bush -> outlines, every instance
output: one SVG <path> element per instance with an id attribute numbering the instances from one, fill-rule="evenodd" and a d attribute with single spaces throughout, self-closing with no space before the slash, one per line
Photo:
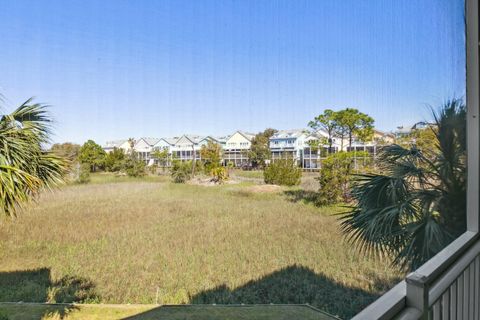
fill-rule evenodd
<path id="1" fill-rule="evenodd" d="M 172 165 L 171 170 L 171 175 L 174 183 L 184 183 L 192 178 L 192 162 L 190 161 L 183 162 L 178 160 L 175 160 Z"/>
<path id="2" fill-rule="evenodd" d="M 265 183 L 270 184 L 283 185 L 290 186 L 299 185 L 301 180 L 302 172 L 301 168 L 298 167 L 293 159 L 279 159 L 281 160 L 276 160 L 268 166 L 266 168 L 264 171 L 264 179 Z"/>
<path id="3" fill-rule="evenodd" d="M 90 182 L 90 165 L 86 164 L 82 164 L 80 167 L 80 170 L 79 175 L 76 183 L 85 184 Z"/>
<path id="4" fill-rule="evenodd" d="M 81 164 L 78 162 L 72 164 L 71 169 L 71 170 L 68 176 L 68 180 L 70 183 L 83 184 L 90 182 L 90 165 L 85 163 Z"/>
<path id="5" fill-rule="evenodd" d="M 120 171 L 123 167 L 126 156 L 124 151 L 123 150 L 123 149 L 118 148 L 114 148 L 111 152 L 106 154 L 105 161 L 105 169 L 111 172 L 116 172 Z"/>
<path id="6" fill-rule="evenodd" d="M 149 166 L 148 165 L 148 169 L 151 174 L 156 174 L 158 171 L 158 166 L 157 164 L 153 164 Z"/>
<path id="7" fill-rule="evenodd" d="M 136 153 L 132 153 L 124 162 L 124 166 L 123 169 L 128 176 L 135 177 L 141 177 L 145 175 L 146 174 L 145 169 L 145 164 L 143 160 L 138 159 Z"/>
<path id="8" fill-rule="evenodd" d="M 211 170 L 211 176 L 214 178 L 212 179 L 215 183 L 219 183 L 220 184 L 227 180 L 228 180 L 228 172 L 227 168 L 223 167 L 218 167 Z"/>
<path id="9" fill-rule="evenodd" d="M 329 155 L 325 160 L 323 160 L 320 172 L 320 177 L 316 179 L 320 182 L 320 188 L 317 203 L 320 205 L 330 205 L 342 202 L 348 202 L 350 198 L 349 191 L 349 186 L 353 171 L 354 157 L 361 158 L 369 155 L 362 152 L 340 152 Z"/>

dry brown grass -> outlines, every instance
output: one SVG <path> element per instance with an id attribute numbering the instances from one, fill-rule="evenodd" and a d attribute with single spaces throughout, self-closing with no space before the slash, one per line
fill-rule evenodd
<path id="1" fill-rule="evenodd" d="M 258 288 L 264 279 L 269 279 L 267 290 L 278 290 L 278 296 L 267 296 L 276 303 L 287 302 L 309 303 L 332 313 L 348 316 L 357 311 L 394 283 L 399 273 L 388 266 L 388 262 L 373 261 L 357 253 L 346 243 L 339 230 L 337 219 L 332 214 L 335 209 L 319 209 L 309 205 L 291 202 L 281 193 L 244 193 L 251 185 L 227 185 L 208 188 L 198 186 L 129 179 L 124 182 L 70 186 L 54 193 L 44 194 L 36 206 L 11 221 L 0 221 L 0 273 L 30 269 L 49 268 L 53 282 L 67 275 L 90 279 L 103 303 L 154 303 L 158 289 L 158 302 L 167 304 L 188 303 L 201 296 L 204 302 L 214 303 L 218 299 L 225 302 L 266 302 Z M 0 300 L 7 300 L 23 295 L 23 289 L 12 286 L 0 290 Z M 297 284 L 299 276 L 309 280 Z M 223 292 L 214 290 L 223 285 Z M 252 281 L 256 284 L 251 286 L 245 285 Z"/>

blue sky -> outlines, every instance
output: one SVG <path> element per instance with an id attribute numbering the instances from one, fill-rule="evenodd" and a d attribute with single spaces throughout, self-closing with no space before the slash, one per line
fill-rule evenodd
<path id="1" fill-rule="evenodd" d="M 0 0 L 0 91 L 7 99 L 4 108 L 10 109 L 32 96 L 51 105 L 57 123 L 55 141 L 71 141 L 80 143 L 90 138 L 102 143 L 112 139 L 144 136 L 159 137 L 191 133 L 221 135 L 240 129 L 256 132 L 268 127 L 284 129 L 305 127 L 309 120 L 327 108 L 355 107 L 373 116 L 379 129 L 391 130 L 398 126 L 428 117 L 427 105 L 435 106 L 452 96 L 463 97 L 465 93 L 464 20 L 462 0 L 326 0 L 254 1 L 243 0 L 101 1 Z"/>

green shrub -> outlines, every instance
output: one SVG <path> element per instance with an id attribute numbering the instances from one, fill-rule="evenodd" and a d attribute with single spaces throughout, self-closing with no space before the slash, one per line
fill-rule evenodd
<path id="1" fill-rule="evenodd" d="M 156 174 L 158 170 L 158 166 L 157 164 L 153 164 L 149 166 L 148 167 L 148 171 L 152 174 Z"/>
<path id="2" fill-rule="evenodd" d="M 213 181 L 220 184 L 228 180 L 228 172 L 227 168 L 223 167 L 218 167 L 211 170 L 211 176 L 213 177 Z"/>
<path id="3" fill-rule="evenodd" d="M 126 156 L 124 150 L 119 148 L 114 148 L 111 152 L 106 154 L 105 161 L 105 169 L 111 172 L 116 172 L 120 171 L 123 167 Z"/>
<path id="4" fill-rule="evenodd" d="M 90 165 L 86 164 L 82 164 L 80 167 L 80 171 L 78 177 L 77 182 L 81 184 L 85 184 L 90 182 Z"/>
<path id="5" fill-rule="evenodd" d="M 174 160 L 171 169 L 171 175 L 174 183 L 184 183 L 192 178 L 192 161 L 187 161 L 183 162 L 178 160 Z"/>
<path id="6" fill-rule="evenodd" d="M 264 171 L 264 179 L 265 183 L 270 184 L 283 185 L 290 186 L 299 185 L 301 180 L 302 172 L 301 168 L 298 167 L 293 159 L 279 159 L 281 160 L 276 160 L 267 167 Z"/>
<path id="7" fill-rule="evenodd" d="M 348 202 L 350 197 L 349 192 L 349 187 L 351 179 L 353 173 L 355 157 L 360 158 L 368 157 L 367 153 L 363 152 L 342 152 L 331 154 L 324 160 L 322 162 L 320 173 L 320 177 L 316 178 L 319 182 L 320 186 L 317 202 L 318 205 L 330 205 L 342 202 Z"/>
<path id="8" fill-rule="evenodd" d="M 128 176 L 135 177 L 140 177 L 145 176 L 146 172 L 145 171 L 145 166 L 146 168 L 144 161 L 141 160 L 137 158 L 136 154 L 132 154 L 124 161 L 124 165 L 123 169 Z"/>

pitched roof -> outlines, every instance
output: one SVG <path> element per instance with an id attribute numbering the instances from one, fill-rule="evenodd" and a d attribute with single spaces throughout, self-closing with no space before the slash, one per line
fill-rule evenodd
<path id="1" fill-rule="evenodd" d="M 158 138 L 147 137 L 143 137 L 138 140 L 144 140 L 148 145 L 152 146 L 156 144 L 160 139 Z"/>
<path id="2" fill-rule="evenodd" d="M 238 130 L 237 132 L 244 136 L 247 140 L 251 141 L 256 135 L 253 133 L 246 132 L 244 131 Z"/>
<path id="3" fill-rule="evenodd" d="M 280 130 L 274 134 L 271 138 L 272 139 L 278 139 L 293 138 L 297 138 L 306 133 L 307 132 L 309 132 L 305 129 L 293 129 L 289 130 Z"/>
<path id="4" fill-rule="evenodd" d="M 168 143 L 168 144 L 173 145 L 177 142 L 179 138 L 178 137 L 175 137 L 171 138 L 161 138 Z"/>
<path id="5" fill-rule="evenodd" d="M 124 139 L 122 140 L 107 141 L 104 146 L 104 148 L 112 148 L 119 147 L 124 143 L 128 141 L 129 140 Z"/>

